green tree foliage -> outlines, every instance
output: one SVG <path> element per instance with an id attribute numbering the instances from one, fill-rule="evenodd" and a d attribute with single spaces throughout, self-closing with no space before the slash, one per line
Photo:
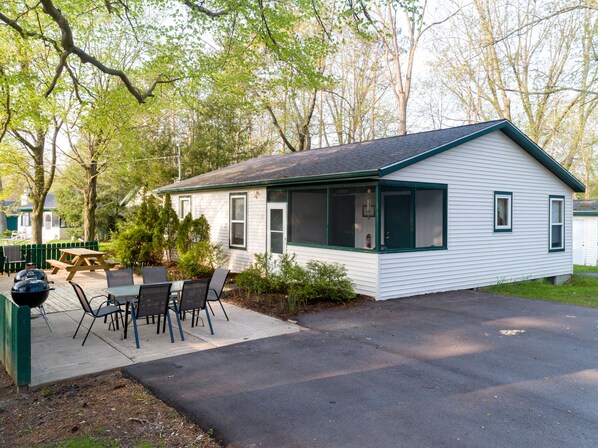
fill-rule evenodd
<path id="1" fill-rule="evenodd" d="M 170 251 L 175 247 L 177 239 L 177 233 L 179 226 L 178 216 L 172 206 L 170 193 L 166 193 L 163 206 L 159 213 L 158 225 L 154 231 L 154 241 L 158 248 L 162 248 L 166 251 L 168 259 L 170 259 Z"/>
<path id="2" fill-rule="evenodd" d="M 186 279 L 193 279 L 210 278 L 215 269 L 226 264 L 227 256 L 223 250 L 221 244 L 213 244 L 209 241 L 201 241 L 194 244 L 179 260 L 178 265 Z"/>
<path id="3" fill-rule="evenodd" d="M 114 250 L 117 258 L 123 266 L 137 268 L 143 266 L 157 265 L 161 263 L 162 257 L 161 251 L 156 250 L 153 240 L 154 233 L 140 226 L 135 226 L 131 228 L 120 232 L 114 242 Z"/>
<path id="4" fill-rule="evenodd" d="M 210 226 L 204 215 L 201 215 L 198 219 L 193 219 L 190 212 L 180 223 L 176 240 L 176 246 L 180 256 L 184 256 L 196 243 L 203 242 L 210 242 Z"/>

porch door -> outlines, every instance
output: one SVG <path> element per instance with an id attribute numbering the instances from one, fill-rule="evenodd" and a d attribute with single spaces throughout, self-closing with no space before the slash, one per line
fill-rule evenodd
<path id="1" fill-rule="evenodd" d="M 392 249 L 409 248 L 413 247 L 412 210 L 412 205 L 411 194 L 401 194 L 397 195 L 393 194 L 384 196 L 384 239 L 383 243 L 387 249 Z"/>
<path id="2" fill-rule="evenodd" d="M 286 251 L 287 237 L 287 203 L 267 203 L 267 251 L 273 254 L 283 255 Z"/>

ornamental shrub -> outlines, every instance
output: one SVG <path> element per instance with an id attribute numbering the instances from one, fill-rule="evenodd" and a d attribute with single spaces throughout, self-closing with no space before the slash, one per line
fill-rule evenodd
<path id="1" fill-rule="evenodd" d="M 193 245 L 178 261 L 178 266 L 184 274 L 185 278 L 194 279 L 206 278 L 210 277 L 216 268 L 220 266 L 225 265 L 227 261 L 227 257 L 220 244 L 213 244 L 208 241 L 202 241 Z"/>
<path id="2" fill-rule="evenodd" d="M 114 251 L 117 258 L 121 264 L 127 267 L 131 267 L 151 265 L 156 265 L 160 264 L 162 257 L 161 251 L 156 250 L 153 240 L 153 232 L 145 229 L 139 226 L 135 226 L 127 230 L 121 231 L 117 236 L 114 242 Z"/>
<path id="3" fill-rule="evenodd" d="M 206 242 L 210 242 L 210 226 L 204 215 L 201 215 L 198 219 L 193 219 L 190 213 L 180 222 L 176 238 L 176 246 L 180 256 L 184 256 L 191 248 L 194 244 L 202 241 Z"/>
<path id="4" fill-rule="evenodd" d="M 249 294 L 261 294 L 275 292 L 287 294 L 289 309 L 295 309 L 315 300 L 329 300 L 343 303 L 355 298 L 354 287 L 346 272 L 346 268 L 342 264 L 317 261 L 309 261 L 304 269 L 295 262 L 295 255 L 285 254 L 277 260 L 269 253 L 255 254 L 255 260 L 249 268 L 237 275 L 235 283 Z"/>

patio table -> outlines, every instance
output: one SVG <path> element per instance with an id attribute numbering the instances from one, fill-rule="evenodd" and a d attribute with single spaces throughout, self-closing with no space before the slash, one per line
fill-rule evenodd
<path id="1" fill-rule="evenodd" d="M 124 331 L 124 338 L 127 339 L 128 317 L 130 304 L 138 297 L 141 284 L 135 284 L 131 285 L 119 286 L 105 288 L 102 290 L 116 299 L 126 300 L 126 303 Z M 167 283 L 171 283 L 171 293 L 180 293 L 183 286 L 184 280 L 175 281 L 169 282 Z"/>

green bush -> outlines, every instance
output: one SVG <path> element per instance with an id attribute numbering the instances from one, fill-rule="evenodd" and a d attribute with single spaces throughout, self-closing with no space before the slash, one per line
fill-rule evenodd
<path id="1" fill-rule="evenodd" d="M 297 300 L 307 302 L 319 299 L 328 300 L 344 303 L 356 297 L 351 280 L 347 277 L 346 268 L 342 265 L 338 263 L 328 263 L 312 260 L 307 263 L 306 268 L 306 280 L 302 283 L 294 283 L 288 295 L 296 296 Z"/>
<path id="2" fill-rule="evenodd" d="M 238 274 L 235 278 L 235 283 L 248 294 L 254 294 L 258 295 L 272 291 L 271 290 L 270 280 L 266 277 L 263 276 L 259 269 L 251 265 L 249 268 Z"/>
<path id="3" fill-rule="evenodd" d="M 181 222 L 178 228 L 176 239 L 176 246 L 180 256 L 184 256 L 191 248 L 194 244 L 202 241 L 206 242 L 210 242 L 210 226 L 204 215 L 202 215 L 197 219 L 192 219 L 191 214 L 188 214 Z"/>
<path id="4" fill-rule="evenodd" d="M 214 270 L 218 267 L 226 264 L 227 258 L 225 253 L 222 248 L 221 244 L 213 244 L 208 241 L 202 241 L 193 245 L 178 261 L 178 266 L 184 274 L 185 278 L 194 279 L 205 278 L 210 277 Z"/>
<path id="5" fill-rule="evenodd" d="M 235 283 L 249 294 L 261 294 L 275 292 L 287 294 L 289 308 L 294 310 L 298 307 L 305 306 L 308 302 L 318 300 L 329 300 L 344 303 L 356 297 L 352 282 L 347 276 L 346 269 L 343 265 L 336 263 L 327 263 L 319 261 L 309 261 L 304 269 L 295 262 L 295 256 L 286 254 L 278 260 L 268 253 L 255 255 L 255 260 L 249 268 L 237 275 Z"/>
<path id="6" fill-rule="evenodd" d="M 127 230 L 120 232 L 114 242 L 113 247 L 116 257 L 123 266 L 130 267 L 152 265 L 157 265 L 161 263 L 162 255 L 160 251 L 157 251 L 153 242 L 153 233 L 139 226 L 135 226 Z"/>

